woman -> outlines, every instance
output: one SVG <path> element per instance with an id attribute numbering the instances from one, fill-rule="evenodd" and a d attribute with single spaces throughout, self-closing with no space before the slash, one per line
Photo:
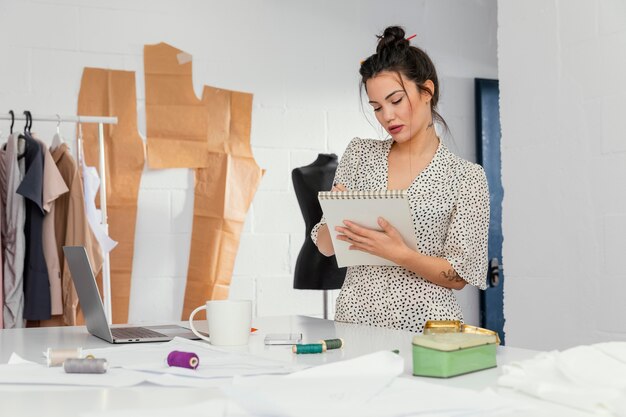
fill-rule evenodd
<path id="1" fill-rule="evenodd" d="M 418 251 L 405 244 L 397 230 L 383 218 L 378 219 L 382 232 L 364 228 L 347 220 L 344 226 L 330 232 L 323 219 L 312 230 L 311 236 L 321 253 L 327 256 L 335 254 L 329 233 L 337 233 L 337 238 L 350 243 L 351 250 L 361 250 L 392 261 L 399 266 L 358 266 L 349 268 L 337 302 L 335 320 L 421 332 L 427 320 L 462 319 L 462 314 L 452 289 L 460 290 L 468 283 L 482 289 L 486 289 L 488 227 L 489 223 L 489 191 L 484 171 L 479 165 L 466 161 L 451 153 L 438 138 L 434 125 L 435 119 L 447 128 L 446 123 L 436 110 L 440 87 L 433 63 L 424 51 L 411 45 L 401 27 L 388 27 L 379 38 L 376 53 L 360 64 L 361 81 L 378 122 L 392 137 L 386 141 L 354 138 L 349 144 L 336 171 L 334 191 L 357 190 L 406 189 L 413 218 L 414 229 L 418 242 Z"/>

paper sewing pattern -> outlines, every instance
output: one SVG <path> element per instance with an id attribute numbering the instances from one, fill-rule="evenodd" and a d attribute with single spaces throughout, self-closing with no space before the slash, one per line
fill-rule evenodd
<path id="1" fill-rule="evenodd" d="M 179 59 L 186 53 L 162 42 L 161 44 L 144 46 L 144 67 L 146 83 L 146 108 L 148 164 L 152 168 L 167 168 L 184 167 L 195 168 L 194 213 L 191 246 L 186 289 L 182 318 L 186 318 L 194 308 L 207 300 L 227 298 L 236 256 L 245 217 L 261 179 L 263 172 L 254 159 L 250 145 L 252 94 L 205 86 L 200 100 L 193 91 L 191 59 Z"/>
<path id="2" fill-rule="evenodd" d="M 263 174 L 253 157 L 250 145 L 252 94 L 205 86 L 200 100 L 192 90 L 192 56 L 165 43 L 144 47 L 144 65 L 146 85 L 147 153 L 149 168 L 195 168 L 194 216 L 183 317 L 187 317 L 193 308 L 207 300 L 227 298 L 241 233 L 246 215 Z M 79 98 L 78 113 L 118 117 L 118 125 L 104 126 L 107 171 L 107 197 L 110 237 L 120 242 L 117 250 L 111 252 L 111 280 L 113 323 L 125 323 L 128 317 L 138 191 L 145 158 L 144 144 L 137 131 L 137 120 L 134 72 L 85 67 Z M 97 125 L 85 125 L 83 129 L 85 164 L 94 166 L 98 163 Z"/>
<path id="3" fill-rule="evenodd" d="M 137 120 L 135 78 L 135 72 L 94 68 L 84 68 L 78 102 L 78 114 L 85 114 L 101 116 L 118 116 L 118 125 L 104 125 L 104 131 L 107 191 L 107 202 L 109 233 L 110 237 L 120 243 L 110 254 L 112 318 L 113 323 L 126 323 L 128 319 L 132 265 L 134 246 L 138 191 L 145 160 L 144 143 L 137 130 Z M 84 124 L 83 135 L 85 163 L 90 166 L 98 166 L 98 124 Z"/>

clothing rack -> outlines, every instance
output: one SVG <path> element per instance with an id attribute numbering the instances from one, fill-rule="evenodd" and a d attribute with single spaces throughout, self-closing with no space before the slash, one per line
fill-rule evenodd
<path id="1" fill-rule="evenodd" d="M 104 144 L 104 124 L 118 124 L 118 117 L 85 116 L 79 115 L 74 116 L 30 114 L 30 120 L 39 122 L 76 123 L 80 126 L 82 124 L 98 123 L 99 164 L 100 186 L 100 208 L 102 217 L 101 222 L 108 235 L 106 195 L 106 175 Z M 111 293 L 110 274 L 110 266 L 109 253 L 104 254 L 102 273 L 103 273 L 103 301 L 105 313 L 108 323 L 112 323 Z M 26 115 L 13 114 L 0 114 L 0 120 L 17 121 L 28 121 Z M 84 162 L 81 154 L 82 148 L 82 135 L 77 135 L 77 160 L 80 167 Z"/>

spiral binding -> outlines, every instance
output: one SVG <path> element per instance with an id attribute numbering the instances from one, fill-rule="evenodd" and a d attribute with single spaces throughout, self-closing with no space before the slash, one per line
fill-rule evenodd
<path id="1" fill-rule="evenodd" d="M 407 197 L 407 190 L 370 190 L 368 191 L 323 191 L 318 193 L 318 198 L 321 200 L 341 200 L 364 199 L 401 199 Z"/>

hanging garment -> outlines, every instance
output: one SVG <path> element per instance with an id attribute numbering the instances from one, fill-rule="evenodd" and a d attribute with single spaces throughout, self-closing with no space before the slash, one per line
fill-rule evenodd
<path id="1" fill-rule="evenodd" d="M 105 227 L 101 222 L 102 217 L 101 212 L 96 206 L 96 198 L 100 185 L 100 179 L 97 171 L 95 167 L 87 166 L 83 163 L 82 168 L 83 187 L 85 206 L 85 210 L 90 227 L 94 234 L 102 250 L 103 254 L 109 253 L 119 243 L 110 238 Z M 82 159 L 84 162 L 84 155 Z"/>
<path id="2" fill-rule="evenodd" d="M 54 220 L 56 243 L 59 259 L 61 260 L 63 308 L 63 322 L 67 325 L 75 325 L 78 321 L 79 303 L 68 266 L 64 259 L 62 246 L 85 246 L 95 276 L 99 273 L 103 264 L 103 256 L 102 251 L 94 234 L 89 225 L 87 218 L 83 193 L 83 186 L 78 167 L 67 145 L 62 144 L 52 151 L 52 157 L 64 181 L 69 188 L 69 192 L 61 196 L 56 200 L 54 212 Z"/>
<path id="3" fill-rule="evenodd" d="M 3 272 L 1 266 L 0 268 L 0 329 L 4 328 L 3 311 L 4 306 L 3 285 Z M 0 203 L 0 219 L 4 213 L 4 209 Z M 0 267 L 3 263 L 2 262 L 2 252 L 0 249 Z M 2 222 L 0 222 L 0 228 L 3 228 L 2 227 Z M 1 229 L 0 230 L 0 235 L 1 233 Z"/>
<path id="4" fill-rule="evenodd" d="M 263 174 L 253 157 L 250 146 L 250 133 L 252 102 L 252 94 L 226 90 L 205 86 L 201 101 L 196 97 L 193 88 L 191 55 L 162 42 L 161 44 L 144 46 L 144 66 L 146 85 L 146 108 L 148 163 L 151 168 L 195 167 L 194 214 L 191 246 L 183 313 L 183 318 L 187 318 L 192 309 L 210 299 L 227 299 L 241 233 L 246 214 Z"/>
<path id="5" fill-rule="evenodd" d="M 26 133 L 25 171 L 24 178 L 16 191 L 25 198 L 26 213 L 24 231 L 26 242 L 26 247 L 24 261 L 24 320 L 45 320 L 50 318 L 51 314 L 49 278 L 43 251 L 42 237 L 44 213 L 43 204 L 43 181 L 44 155 L 38 142 Z"/>
<path id="6" fill-rule="evenodd" d="M 63 313 L 62 290 L 62 283 L 61 270 L 59 256 L 55 234 L 55 203 L 58 198 L 68 192 L 69 190 L 55 163 L 55 162 L 47 147 L 43 142 L 39 142 L 44 158 L 43 183 L 43 208 L 46 213 L 43 222 L 42 241 L 44 256 L 47 268 L 50 286 L 51 306 L 51 315 L 59 315 Z"/>
<path id="7" fill-rule="evenodd" d="M 0 250 L 0 329 L 4 328 L 3 309 L 4 309 L 3 282 L 3 275 L 2 264 L 3 266 L 2 257 L 2 250 Z M 0 197 L 0 219 L 3 218 L 5 199 Z M 0 236 L 2 235 L 2 231 L 4 227 L 3 222 L 4 221 L 0 221 Z M 0 172 L 4 170 L 3 164 L 0 157 Z M 7 177 L 2 173 L 0 173 L 0 181 Z M 2 191 L 3 187 L 0 185 L 0 194 Z M 0 248 L 4 245 L 0 244 Z"/>
<path id="8" fill-rule="evenodd" d="M 20 328 L 24 327 L 23 313 L 24 305 L 23 278 L 25 249 L 25 237 L 24 233 L 25 217 L 25 207 L 24 198 L 16 192 L 24 176 L 25 169 L 24 158 L 18 159 L 18 132 L 9 136 L 6 149 L 0 149 L 0 177 L 2 205 L 5 209 L 2 218 L 2 243 L 4 259 L 3 272 L 3 278 L 4 300 L 3 313 L 4 328 Z"/>
<path id="9" fill-rule="evenodd" d="M 136 96 L 134 72 L 88 68 L 84 69 L 78 101 L 78 113 L 102 116 L 118 116 L 118 125 L 105 125 L 104 132 L 106 169 L 108 224 L 111 238 L 119 242 L 118 247 L 110 253 L 112 318 L 113 323 L 127 323 L 128 313 L 137 210 L 138 191 L 145 158 L 144 143 L 137 130 Z M 83 127 L 84 141 L 85 164 L 94 165 L 98 163 L 98 125 L 92 124 Z"/>

